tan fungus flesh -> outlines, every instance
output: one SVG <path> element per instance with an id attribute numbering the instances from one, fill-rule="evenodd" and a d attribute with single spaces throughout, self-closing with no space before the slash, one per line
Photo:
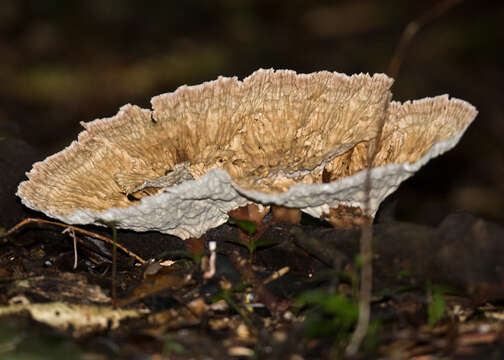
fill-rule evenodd
<path id="1" fill-rule="evenodd" d="M 173 93 L 163 94 L 152 99 L 153 111 L 130 105 L 123 106 L 116 116 L 83 124 L 86 130 L 68 148 L 36 164 L 28 174 L 29 180 L 19 185 L 18 194 L 42 211 L 65 216 L 80 208 L 96 212 L 135 205 L 140 198 L 156 193 L 158 187 L 174 186 L 188 180 L 197 179 L 215 167 L 224 168 L 240 188 L 270 193 L 287 191 L 292 185 L 333 182 L 365 169 L 370 146 L 379 146 L 374 166 L 417 161 L 437 142 L 452 137 L 463 130 L 475 116 L 476 110 L 467 103 L 444 96 L 402 104 L 390 102 L 392 79 L 380 74 L 372 76 L 362 74 L 350 76 L 327 72 L 297 75 L 294 71 L 259 70 L 242 81 L 232 78 L 223 78 L 196 86 L 183 86 Z M 384 120 L 384 126 L 380 137 L 379 126 Z"/>
<path id="2" fill-rule="evenodd" d="M 18 193 L 40 209 L 66 215 L 79 208 L 100 212 L 113 207 L 127 207 L 133 204 L 131 194 L 146 181 L 164 176 L 178 164 L 184 162 L 188 164 L 190 174 L 196 179 L 215 167 L 223 167 L 239 185 L 268 192 L 284 191 L 297 182 L 313 183 L 320 182 L 321 169 L 316 168 L 325 160 L 340 154 L 357 144 L 374 138 L 378 132 L 376 119 L 382 117 L 392 80 L 383 75 L 358 75 L 350 76 L 327 72 L 299 75 L 292 71 L 259 70 L 242 82 L 234 78 L 223 78 L 197 86 L 182 86 L 177 91 L 152 98 L 154 112 L 129 105 L 124 106 L 116 116 L 82 124 L 86 130 L 67 149 L 36 164 L 28 176 L 30 180 L 21 184 Z"/>
<path id="3" fill-rule="evenodd" d="M 428 98 L 402 104 L 398 102 L 391 102 L 388 107 L 386 118 L 378 144 L 379 148 L 373 163 L 373 168 L 393 163 L 414 163 L 426 154 L 436 143 L 451 138 L 467 127 L 477 114 L 475 108 L 463 101 L 456 99 L 449 99 L 447 95 L 432 98 Z M 323 182 L 331 182 L 356 173 L 365 169 L 368 153 L 368 142 L 362 142 L 343 154 L 335 158 L 325 166 Z"/>

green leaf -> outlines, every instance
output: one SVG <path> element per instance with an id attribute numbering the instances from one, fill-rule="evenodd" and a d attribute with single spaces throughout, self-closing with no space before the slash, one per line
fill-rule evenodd
<path id="1" fill-rule="evenodd" d="M 341 339 L 345 339 L 349 337 L 351 333 L 350 331 L 356 323 L 358 318 L 358 306 L 356 302 L 341 294 L 337 294 L 322 290 L 315 290 L 306 292 L 300 295 L 296 301 L 296 305 L 308 307 L 306 322 L 307 335 L 310 337 L 331 336 Z"/>
<path id="2" fill-rule="evenodd" d="M 252 240 L 247 244 L 246 244 L 248 249 L 250 253 L 252 253 L 259 248 L 263 248 L 272 246 L 278 244 L 275 242 L 270 240 L 266 240 L 260 239 L 254 240 L 250 239 Z"/>
<path id="3" fill-rule="evenodd" d="M 446 305 L 443 288 L 438 286 L 433 286 L 430 284 L 428 284 L 428 290 L 430 294 L 430 300 L 428 306 L 428 323 L 432 326 L 436 324 L 444 315 L 446 311 Z"/>
<path id="4" fill-rule="evenodd" d="M 172 354 L 176 354 L 178 355 L 182 354 L 186 351 L 185 350 L 184 346 L 175 340 L 170 338 L 169 338 L 165 340 L 163 347 L 163 354 L 168 355 Z"/>
<path id="5" fill-rule="evenodd" d="M 412 275 L 410 271 L 408 270 L 402 270 L 397 273 L 397 278 L 400 279 L 408 279 L 412 278 Z"/>
<path id="6" fill-rule="evenodd" d="M 258 225 L 253 222 L 245 220 L 239 220 L 234 218 L 230 218 L 230 222 L 235 224 L 240 228 L 246 232 L 247 234 L 252 235 L 257 231 L 257 226 Z"/>

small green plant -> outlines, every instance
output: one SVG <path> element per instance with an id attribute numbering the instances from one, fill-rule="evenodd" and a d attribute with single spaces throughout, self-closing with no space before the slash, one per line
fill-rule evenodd
<path id="1" fill-rule="evenodd" d="M 257 230 L 257 224 L 251 221 L 245 220 L 241 220 L 233 218 L 230 218 L 229 221 L 232 224 L 234 224 L 244 231 L 250 236 L 252 236 Z"/>
<path id="2" fill-rule="evenodd" d="M 163 251 L 157 255 L 156 259 L 166 259 L 164 258 L 176 260 L 181 265 L 185 262 L 181 260 L 183 260 L 191 264 L 198 264 L 205 255 L 208 255 L 208 252 L 206 251 L 196 254 L 186 250 L 171 250 L 167 251 Z"/>
<path id="3" fill-rule="evenodd" d="M 428 282 L 427 285 L 428 305 L 427 309 L 428 313 L 428 324 L 431 326 L 435 325 L 438 321 L 442 319 L 446 312 L 446 304 L 444 296 L 449 290 L 446 286 L 435 285 Z"/>
<path id="4" fill-rule="evenodd" d="M 304 310 L 306 318 L 305 323 L 305 333 L 307 337 L 312 338 L 328 337 L 333 339 L 333 345 L 332 353 L 337 354 L 341 354 L 341 347 L 349 341 L 358 319 L 358 302 L 355 298 L 346 296 L 342 294 L 321 289 L 305 292 L 298 297 L 296 301 L 296 305 Z M 377 347 L 379 340 L 378 335 L 380 326 L 378 321 L 372 320 L 369 325 L 367 334 L 362 344 L 361 348 L 364 352 L 371 351 Z"/>
<path id="5" fill-rule="evenodd" d="M 276 242 L 269 240 L 258 238 L 260 239 L 254 240 L 255 239 L 250 239 L 249 243 L 245 245 L 251 255 L 252 256 L 257 249 L 270 247 L 271 246 L 276 245 Z"/>
<path id="6" fill-rule="evenodd" d="M 308 337 L 316 337 L 331 336 L 341 340 L 346 340 L 351 334 L 350 330 L 355 326 L 358 316 L 358 306 L 357 302 L 341 294 L 333 293 L 323 290 L 313 290 L 301 294 L 296 301 L 296 305 L 300 307 L 307 307 L 306 320 L 306 333 Z"/>
<path id="7" fill-rule="evenodd" d="M 163 348 L 163 354 L 166 355 L 179 355 L 183 354 L 186 350 L 184 346 L 174 339 L 170 337 L 169 337 L 164 341 Z"/>
<path id="8" fill-rule="evenodd" d="M 276 244 L 276 242 L 260 238 L 256 239 L 254 237 L 257 231 L 258 227 L 256 223 L 250 221 L 244 220 L 239 220 L 234 218 L 230 218 L 229 222 L 236 225 L 243 231 L 248 235 L 248 242 L 240 241 L 233 242 L 245 246 L 248 250 L 251 258 L 256 250 L 260 248 L 264 248 L 272 246 Z"/>
<path id="9" fill-rule="evenodd" d="M 235 302 L 233 298 L 233 294 L 240 293 L 244 292 L 248 287 L 247 284 L 242 282 L 232 287 L 231 287 L 229 283 L 225 282 L 225 284 L 221 284 L 221 288 L 219 292 L 211 297 L 211 302 L 214 303 L 218 301 L 223 300 L 234 310 L 241 316 L 247 325 L 252 327 L 252 324 L 245 311 Z"/>
<path id="10" fill-rule="evenodd" d="M 396 278 L 400 280 L 403 279 L 411 279 L 412 277 L 412 275 L 410 271 L 408 270 L 402 270 L 398 272 L 396 276 L 398 277 Z"/>

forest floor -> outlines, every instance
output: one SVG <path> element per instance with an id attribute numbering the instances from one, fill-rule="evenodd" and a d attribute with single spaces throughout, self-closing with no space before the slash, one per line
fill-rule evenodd
<path id="1" fill-rule="evenodd" d="M 267 229 L 260 238 L 244 244 L 238 232 L 245 231 L 234 224 L 225 224 L 206 233 L 206 242 L 217 242 L 214 273 L 208 250 L 198 256 L 186 251 L 182 242 L 172 236 L 145 238 L 140 234 L 118 231 L 117 242 L 151 260 L 144 264 L 118 251 L 114 272 L 113 248 L 90 236 L 67 232 L 48 224 L 29 224 L 0 244 L 0 357 L 7 359 L 222 359 L 237 357 L 255 359 L 342 359 L 357 319 L 357 292 L 359 280 L 358 246 L 360 231 L 335 229 L 306 216 L 299 225 L 272 223 L 268 216 L 264 219 Z M 504 354 L 504 310 L 501 301 L 504 297 L 502 263 L 504 228 L 467 214 L 452 214 L 438 228 L 401 222 L 385 222 L 374 225 L 374 285 L 370 330 L 356 358 L 419 359 L 450 359 L 501 358 Z M 107 230 L 93 229 L 106 236 Z"/>

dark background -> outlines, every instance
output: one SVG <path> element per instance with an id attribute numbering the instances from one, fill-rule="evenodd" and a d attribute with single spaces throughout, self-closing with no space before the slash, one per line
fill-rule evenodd
<path id="1" fill-rule="evenodd" d="M 0 136 L 19 138 L 40 149 L 43 156 L 61 150 L 81 131 L 80 122 L 114 115 L 122 104 L 131 103 L 148 108 L 151 96 L 172 91 L 182 84 L 194 84 L 215 79 L 218 75 L 245 77 L 258 68 L 292 69 L 301 72 L 327 70 L 347 73 L 370 72 L 385 72 L 401 34 L 407 24 L 433 7 L 436 1 L 309 1 L 301 0 L 279 1 L 157 1 L 93 0 L 81 1 L 51 0 L 39 1 L 1 0 L 0 5 Z M 447 93 L 470 102 L 478 108 L 479 114 L 456 149 L 430 163 L 411 179 L 404 183 L 393 198 L 397 201 L 396 215 L 399 219 L 435 225 L 450 212 L 465 211 L 500 222 L 504 222 L 504 113 L 503 32 L 504 6 L 503 1 L 465 1 L 420 30 L 410 45 L 393 89 L 394 99 L 402 101 Z"/>

